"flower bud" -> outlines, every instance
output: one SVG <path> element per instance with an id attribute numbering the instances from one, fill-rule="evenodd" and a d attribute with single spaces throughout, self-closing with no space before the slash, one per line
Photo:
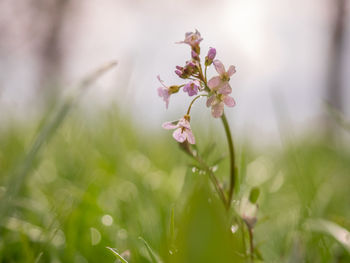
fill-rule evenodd
<path id="1" fill-rule="evenodd" d="M 192 58 L 195 60 L 199 60 L 199 55 L 193 50 L 192 49 L 191 54 Z"/>
<path id="2" fill-rule="evenodd" d="M 181 86 L 174 85 L 169 87 L 169 91 L 171 94 L 176 93 L 179 91 L 180 87 Z"/>
<path id="3" fill-rule="evenodd" d="M 205 65 L 207 66 L 211 65 L 214 59 L 215 59 L 216 53 L 216 49 L 214 48 L 210 48 L 207 55 L 205 59 Z"/>

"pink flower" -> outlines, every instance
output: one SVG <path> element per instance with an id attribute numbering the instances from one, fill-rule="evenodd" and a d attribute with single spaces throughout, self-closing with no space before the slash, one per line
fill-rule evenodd
<path id="1" fill-rule="evenodd" d="M 197 94 L 200 88 L 199 83 L 196 81 L 192 81 L 188 83 L 184 86 L 184 89 L 183 87 L 184 92 L 187 92 L 189 96 L 193 96 Z"/>
<path id="2" fill-rule="evenodd" d="M 159 74 L 157 77 L 159 81 L 162 85 L 162 87 L 160 87 L 157 89 L 158 93 L 159 96 L 162 97 L 166 104 L 166 108 L 168 108 L 170 95 L 179 91 L 180 87 L 175 85 L 167 87 L 164 83 L 164 81 L 160 79 L 160 78 Z"/>
<path id="3" fill-rule="evenodd" d="M 185 142 L 186 140 L 191 144 L 195 144 L 195 139 L 192 132 L 189 121 L 190 117 L 189 115 L 185 115 L 183 118 L 177 121 L 171 122 L 166 122 L 161 126 L 165 129 L 176 129 L 173 133 L 173 138 L 177 141 L 181 143 Z"/>
<path id="4" fill-rule="evenodd" d="M 157 77 L 159 81 L 162 85 L 164 87 L 159 87 L 158 90 L 158 95 L 163 98 L 164 102 L 166 103 L 166 108 L 168 108 L 170 95 L 171 95 L 169 87 L 168 87 L 165 85 L 163 79 L 162 81 L 159 75 Z"/>
<path id="5" fill-rule="evenodd" d="M 214 60 L 213 63 L 217 72 L 219 73 L 219 76 L 216 76 L 212 78 L 208 81 L 208 85 L 209 87 L 212 91 L 216 91 L 221 94 L 229 94 L 233 91 L 232 90 L 229 84 L 230 77 L 236 72 L 235 67 L 231 65 L 228 70 L 227 73 L 224 66 L 219 60 Z"/>
<path id="6" fill-rule="evenodd" d="M 176 42 L 179 43 L 185 43 L 189 45 L 193 48 L 195 49 L 203 39 L 200 34 L 198 30 L 194 31 L 196 32 L 187 32 L 185 35 L 185 39 L 184 41 Z"/>
<path id="7" fill-rule="evenodd" d="M 211 108 L 212 117 L 217 118 L 221 117 L 224 111 L 224 105 L 228 106 L 229 107 L 234 107 L 235 105 L 236 104 L 234 99 L 228 95 L 224 94 L 217 94 L 219 95 L 213 94 L 213 95 L 209 97 L 206 103 L 206 106 Z"/>

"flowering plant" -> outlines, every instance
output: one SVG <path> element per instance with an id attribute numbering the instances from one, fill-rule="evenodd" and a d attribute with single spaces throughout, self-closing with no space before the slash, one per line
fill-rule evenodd
<path id="1" fill-rule="evenodd" d="M 197 29 L 195 32 L 186 32 L 184 41 L 176 42 L 180 44 L 184 43 L 189 45 L 191 49 L 191 59 L 185 62 L 185 66 L 176 66 L 175 72 L 180 78 L 188 81 L 187 83 L 179 85 L 166 86 L 159 76 L 157 77 L 162 86 L 158 88 L 158 95 L 166 102 L 166 108 L 168 108 L 170 96 L 179 92 L 181 88 L 191 97 L 197 95 L 191 102 L 184 117 L 176 121 L 170 122 L 166 122 L 161 126 L 165 129 L 176 129 L 173 133 L 173 138 L 180 143 L 186 151 L 198 161 L 200 157 L 189 148 L 189 144 L 193 145 L 196 142 L 190 124 L 190 114 L 193 103 L 200 97 L 207 97 L 206 106 L 211 108 L 211 113 L 214 118 L 221 118 L 224 126 L 228 141 L 230 156 L 231 168 L 230 187 L 227 199 L 216 178 L 213 180 L 220 195 L 227 208 L 231 205 L 235 182 L 235 162 L 233 142 L 228 123 L 224 113 L 224 106 L 232 107 L 236 104 L 234 99 L 230 96 L 232 89 L 229 83 L 231 77 L 236 72 L 235 67 L 231 65 L 226 72 L 225 67 L 221 61 L 216 59 L 216 48 L 210 48 L 205 58 L 203 66 L 200 56 L 200 43 L 203 39 Z M 207 75 L 207 69 L 213 64 L 218 74 L 208 80 Z M 210 166 L 205 166 L 209 170 Z M 204 164 L 202 160 L 199 161 Z"/>
<path id="2" fill-rule="evenodd" d="M 194 32 L 189 32 L 185 34 L 185 40 L 176 43 L 189 45 L 191 49 L 191 58 L 186 62 L 184 66 L 176 66 L 175 72 L 179 77 L 187 82 L 183 84 L 167 86 L 158 75 L 158 79 L 162 86 L 158 88 L 158 94 L 163 99 L 166 104 L 166 108 L 168 108 L 170 98 L 173 94 L 178 93 L 181 89 L 191 97 L 195 96 L 189 104 L 186 114 L 177 121 L 167 122 L 161 126 L 165 129 L 176 129 L 173 133 L 173 138 L 180 143 L 181 148 L 188 154 L 197 161 L 202 170 L 209 176 L 219 196 L 227 210 L 231 208 L 237 177 L 237 170 L 235 162 L 235 155 L 233 141 L 228 122 L 224 113 L 225 104 L 228 107 L 234 107 L 236 104 L 235 100 L 230 96 L 232 89 L 230 85 L 230 79 L 236 71 L 235 67 L 231 65 L 227 70 L 221 61 L 216 58 L 216 48 L 210 48 L 205 58 L 203 64 L 200 57 L 201 51 L 200 44 L 203 39 L 197 30 Z M 227 193 L 215 175 L 213 167 L 207 164 L 193 146 L 196 142 L 190 124 L 191 108 L 195 101 L 201 97 L 207 97 L 206 106 L 211 108 L 211 115 L 215 118 L 221 118 L 225 130 L 230 157 L 230 181 Z M 241 222 L 245 223 L 249 231 L 250 243 L 250 255 L 252 259 L 254 252 L 253 241 L 253 228 L 256 221 L 256 212 L 248 217 L 244 207 L 242 212 L 238 212 L 237 216 Z M 207 70 L 213 64 L 218 75 L 211 77 L 208 81 Z M 256 200 L 249 202 L 254 209 L 257 210 Z M 257 196 L 256 189 L 253 196 Z"/>

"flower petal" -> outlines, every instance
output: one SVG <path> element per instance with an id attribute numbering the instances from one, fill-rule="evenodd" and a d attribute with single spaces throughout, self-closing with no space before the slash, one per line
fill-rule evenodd
<path id="1" fill-rule="evenodd" d="M 224 75 L 222 74 L 226 73 L 225 68 L 221 61 L 216 59 L 216 60 L 213 61 L 213 63 L 217 72 L 220 74 L 218 75 Z"/>
<path id="2" fill-rule="evenodd" d="M 221 80 L 220 76 L 216 76 L 212 78 L 208 81 L 208 86 L 211 90 L 215 90 L 215 88 L 219 86 L 221 82 Z"/>
<path id="3" fill-rule="evenodd" d="M 159 97 L 163 97 L 163 87 L 160 87 L 157 89 Z"/>
<path id="4" fill-rule="evenodd" d="M 216 96 L 217 95 L 213 95 L 211 96 L 207 99 L 206 106 L 208 107 L 212 106 L 215 100 Z"/>
<path id="5" fill-rule="evenodd" d="M 232 88 L 230 86 L 228 82 L 225 82 L 218 90 L 219 93 L 224 94 L 230 94 L 232 92 Z"/>
<path id="6" fill-rule="evenodd" d="M 188 129 L 191 129 L 189 121 L 187 121 L 187 120 L 183 118 L 179 120 L 178 126 L 180 127 L 184 127 Z"/>
<path id="7" fill-rule="evenodd" d="M 162 85 L 166 88 L 167 88 L 165 84 L 164 85 L 164 81 L 160 78 L 160 75 L 157 75 L 157 78 Z"/>
<path id="8" fill-rule="evenodd" d="M 231 65 L 228 70 L 227 73 L 230 78 L 236 71 L 235 66 Z"/>
<path id="9" fill-rule="evenodd" d="M 227 95 L 226 95 L 223 100 L 223 102 L 224 102 L 226 106 L 230 107 L 234 107 L 236 103 L 234 99 L 231 97 Z"/>
<path id="10" fill-rule="evenodd" d="M 195 138 L 193 134 L 191 129 L 187 129 L 184 131 L 186 134 L 187 141 L 191 144 L 195 144 Z"/>
<path id="11" fill-rule="evenodd" d="M 178 121 L 174 121 L 170 122 L 166 122 L 162 124 L 162 127 L 165 129 L 173 129 L 178 128 Z"/>
<path id="12" fill-rule="evenodd" d="M 177 141 L 181 143 L 185 141 L 186 139 L 186 134 L 183 133 L 182 128 L 179 128 L 175 130 L 173 134 L 173 138 Z"/>
<path id="13" fill-rule="evenodd" d="M 224 108 L 224 104 L 225 103 L 222 102 L 218 103 L 212 106 L 211 113 L 212 111 L 212 115 L 214 118 L 218 118 L 222 116 Z"/>

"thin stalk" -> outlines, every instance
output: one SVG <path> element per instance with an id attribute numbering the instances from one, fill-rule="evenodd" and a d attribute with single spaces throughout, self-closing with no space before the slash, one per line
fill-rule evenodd
<path id="1" fill-rule="evenodd" d="M 228 210 L 230 206 L 233 198 L 234 189 L 236 181 L 235 166 L 235 158 L 234 147 L 232 137 L 227 119 L 226 118 L 225 114 L 223 114 L 221 118 L 223 124 L 227 139 L 229 149 L 230 159 L 230 184 L 228 196 L 228 204 L 227 202 L 228 208 Z"/>
<path id="2" fill-rule="evenodd" d="M 218 194 L 223 202 L 224 206 L 228 207 L 227 206 L 227 201 L 226 197 L 224 193 L 224 191 L 220 185 L 218 180 L 211 169 L 210 168 L 198 155 L 193 154 L 193 152 L 192 151 L 192 156 L 202 165 L 209 175 L 211 180 L 215 187 Z"/>
<path id="3" fill-rule="evenodd" d="M 254 251 L 253 236 L 253 230 L 252 228 L 248 226 L 247 229 L 248 227 L 249 236 L 250 252 L 250 258 L 252 263 L 254 262 Z"/>
<path id="4" fill-rule="evenodd" d="M 242 238 L 242 242 L 244 254 L 245 256 L 247 255 L 247 251 L 245 238 L 244 223 L 241 219 L 238 219 L 240 229 Z"/>
<path id="5" fill-rule="evenodd" d="M 210 179 L 212 182 L 217 192 L 225 207 L 229 207 L 227 205 L 227 199 L 224 192 L 223 188 L 221 187 L 219 182 L 217 178 L 214 174 L 212 170 L 210 168 L 200 156 L 198 156 L 198 154 L 193 152 L 189 146 L 189 144 L 187 143 L 185 144 L 179 144 L 182 146 L 181 148 L 199 163 L 209 175 Z"/>
<path id="6" fill-rule="evenodd" d="M 203 94 L 202 94 L 197 96 L 191 101 L 191 102 L 187 111 L 187 115 L 189 115 L 191 110 L 191 108 L 195 101 L 199 98 L 204 96 L 208 96 Z"/>

